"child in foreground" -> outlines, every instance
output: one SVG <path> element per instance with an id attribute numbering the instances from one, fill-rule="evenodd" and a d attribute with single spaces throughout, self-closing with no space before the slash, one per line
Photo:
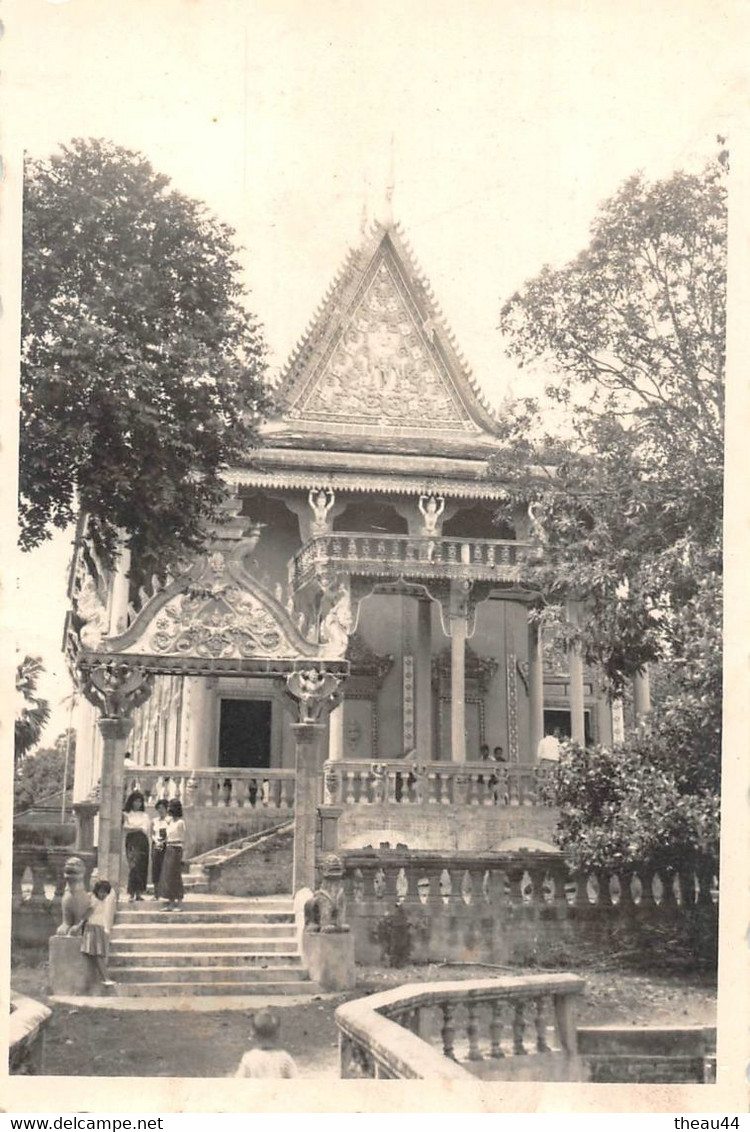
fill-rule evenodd
<path id="1" fill-rule="evenodd" d="M 110 883 L 104 879 L 94 884 L 89 908 L 79 926 L 82 933 L 81 951 L 93 961 L 102 984 L 107 988 L 116 985 L 109 977 L 107 967 L 109 941 L 107 898 L 112 891 Z"/>
<path id="2" fill-rule="evenodd" d="M 253 1043 L 255 1047 L 244 1054 L 235 1076 L 239 1078 L 293 1078 L 298 1076 L 296 1064 L 288 1052 L 278 1047 L 280 1021 L 277 1015 L 270 1010 L 260 1010 L 251 1019 Z"/>

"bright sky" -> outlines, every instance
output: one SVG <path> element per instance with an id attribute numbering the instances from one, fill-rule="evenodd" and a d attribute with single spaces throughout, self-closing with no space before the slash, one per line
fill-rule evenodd
<path id="1" fill-rule="evenodd" d="M 235 229 L 244 248 L 253 306 L 265 326 L 274 366 L 279 367 L 308 322 L 349 246 L 357 241 L 363 208 L 377 215 L 388 178 L 392 139 L 395 161 L 395 210 L 468 360 L 493 403 L 523 387 L 495 331 L 501 302 L 546 262 L 563 262 L 586 244 L 588 226 L 598 204 L 638 168 L 657 178 L 679 167 L 697 167 L 712 149 L 715 133 L 730 133 L 733 109 L 746 93 L 747 5 L 716 0 L 460 0 L 302 0 L 106 0 L 20 0 L 5 6 L 11 117 L 22 146 L 40 156 L 74 136 L 101 136 L 145 153 L 182 191 L 204 200 Z M 60 653 L 68 537 L 23 558 L 18 608 L 36 611 L 31 625 L 25 615 L 20 650 L 42 655 L 50 673 L 44 689 L 54 702 L 67 690 Z M 64 709 L 57 709 L 46 734 L 49 741 L 67 724 Z"/>

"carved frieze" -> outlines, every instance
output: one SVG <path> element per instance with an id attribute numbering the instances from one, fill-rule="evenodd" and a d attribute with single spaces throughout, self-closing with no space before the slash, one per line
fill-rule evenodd
<path id="1" fill-rule="evenodd" d="M 387 261 L 382 259 L 360 302 L 343 328 L 320 372 L 294 410 L 293 415 L 312 419 L 351 422 L 371 421 L 375 424 L 417 422 L 423 427 L 463 429 L 470 421 L 436 355 L 432 353 L 400 290 Z"/>

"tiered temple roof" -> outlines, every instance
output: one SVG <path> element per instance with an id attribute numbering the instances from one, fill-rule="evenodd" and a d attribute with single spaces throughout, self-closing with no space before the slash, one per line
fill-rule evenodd
<path id="1" fill-rule="evenodd" d="M 364 484 L 380 490 L 437 490 L 480 498 L 496 495 L 498 486 L 488 481 L 487 458 L 498 446 L 498 423 L 449 330 L 430 286 L 417 264 L 399 226 L 375 223 L 366 242 L 350 253 L 288 361 L 275 393 L 276 413 L 261 429 L 262 446 L 251 454 L 249 468 L 235 469 L 229 478 L 238 483 L 260 486 L 264 481 L 299 488 L 309 483 L 311 473 L 330 485 L 352 490 Z"/>

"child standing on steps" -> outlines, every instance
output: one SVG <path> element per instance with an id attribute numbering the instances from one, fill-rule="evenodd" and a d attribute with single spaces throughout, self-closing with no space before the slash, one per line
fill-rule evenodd
<path id="1" fill-rule="evenodd" d="M 240 1078 L 293 1078 L 298 1076 L 296 1064 L 289 1053 L 278 1046 L 280 1020 L 273 1011 L 264 1009 L 256 1013 L 251 1020 L 254 1047 L 243 1055 L 235 1077 Z"/>
<path id="2" fill-rule="evenodd" d="M 109 910 L 107 906 L 107 899 L 112 890 L 109 882 L 101 879 L 93 887 L 89 908 L 79 926 L 82 932 L 81 952 L 93 960 L 103 986 L 111 987 L 116 984 L 109 978 L 107 963 L 109 944 Z"/>

